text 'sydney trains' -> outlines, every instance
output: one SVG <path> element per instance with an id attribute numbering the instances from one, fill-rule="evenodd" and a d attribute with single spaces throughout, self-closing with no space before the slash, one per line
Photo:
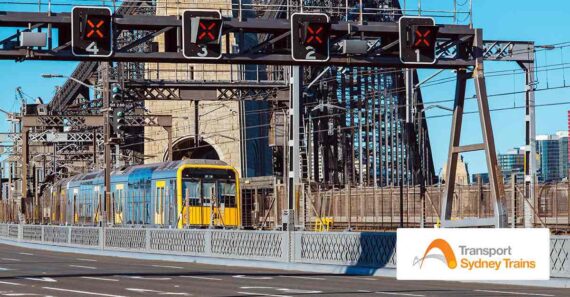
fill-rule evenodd
<path id="1" fill-rule="evenodd" d="M 216 226 L 221 227 L 241 227 L 241 216 L 239 178 L 237 171 L 222 161 L 194 159 L 126 167 L 111 173 L 111 197 L 107 204 L 108 216 L 114 225 L 144 225 L 175 228 Z M 49 217 L 50 222 L 54 224 L 79 225 L 97 225 L 100 221 L 101 208 L 104 202 L 104 171 L 98 171 L 74 176 L 54 184 L 51 191 L 44 192 L 42 205 L 44 218 Z"/>

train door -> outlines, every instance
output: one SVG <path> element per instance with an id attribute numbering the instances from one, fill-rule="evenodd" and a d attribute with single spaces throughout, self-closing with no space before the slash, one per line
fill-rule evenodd
<path id="1" fill-rule="evenodd" d="M 73 203 L 72 207 L 73 211 L 72 210 L 73 218 L 73 223 L 74 225 L 78 224 L 79 220 L 78 198 L 79 191 L 78 189 L 74 189 L 73 197 L 72 202 Z"/>
<path id="2" fill-rule="evenodd" d="M 125 200 L 124 185 L 122 184 L 118 184 L 115 186 L 115 190 L 113 198 L 114 219 L 114 223 L 117 224 L 123 224 L 124 222 L 124 213 L 123 215 L 124 209 Z"/>
<path id="3" fill-rule="evenodd" d="M 176 222 L 176 213 L 175 209 L 176 205 L 176 199 L 175 180 L 170 180 L 167 184 L 165 190 L 165 224 L 172 228 Z"/>
<path id="4" fill-rule="evenodd" d="M 155 206 L 154 204 L 155 212 L 155 218 L 154 223 L 158 225 L 163 225 L 164 223 L 164 217 L 165 201 L 166 199 L 165 194 L 165 190 L 166 182 L 164 181 L 156 181 L 155 196 Z"/>
<path id="5" fill-rule="evenodd" d="M 100 192 L 99 186 L 94 186 L 93 191 L 93 195 L 91 211 L 89 213 L 91 216 L 92 224 L 98 224 L 99 220 L 99 216 L 102 205 L 102 196 Z"/>
<path id="6" fill-rule="evenodd" d="M 236 201 L 236 186 L 235 181 L 229 180 L 218 180 L 218 186 L 216 196 L 218 203 L 218 211 L 221 218 L 221 223 L 225 226 L 239 226 L 239 213 Z"/>
<path id="7" fill-rule="evenodd" d="M 59 195 L 60 203 L 60 207 L 59 218 L 59 223 L 62 224 L 64 223 L 66 211 L 67 211 L 66 204 L 66 191 L 62 189 L 60 192 L 60 197 Z"/>
<path id="8" fill-rule="evenodd" d="M 202 208 L 202 212 L 201 225 L 209 225 L 211 224 L 216 225 L 218 220 L 217 215 L 217 208 L 215 196 L 215 187 L 216 181 L 207 181 L 203 180 L 201 190 Z"/>

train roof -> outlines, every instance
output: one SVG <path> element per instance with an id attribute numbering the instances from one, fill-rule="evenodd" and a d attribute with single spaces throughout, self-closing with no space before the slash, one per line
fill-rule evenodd
<path id="1" fill-rule="evenodd" d="M 153 174 L 157 174 L 160 176 L 169 175 L 173 173 L 175 174 L 181 165 L 189 164 L 198 165 L 208 165 L 227 166 L 228 164 L 219 160 L 195 159 L 185 159 L 187 160 L 172 161 L 168 162 L 145 164 L 141 165 L 129 166 L 117 169 L 111 172 L 112 177 L 119 181 L 126 181 L 130 175 L 142 170 L 146 171 L 150 170 Z M 92 172 L 76 175 L 66 180 L 71 183 L 104 178 L 104 169 Z"/>

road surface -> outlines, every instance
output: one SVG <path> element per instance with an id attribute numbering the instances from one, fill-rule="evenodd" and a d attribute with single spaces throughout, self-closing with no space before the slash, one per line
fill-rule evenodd
<path id="1" fill-rule="evenodd" d="M 405 296 L 412 297 L 435 296 L 568 296 L 569 289 L 507 286 L 503 285 L 450 282 L 436 282 L 400 281 L 390 278 L 321 274 L 250 268 L 218 266 L 189 263 L 144 260 L 65 253 L 28 249 L 0 244 L 0 296 L 100 296 L 105 297 L 138 296 L 270 296 L 278 297 L 295 296 Z"/>

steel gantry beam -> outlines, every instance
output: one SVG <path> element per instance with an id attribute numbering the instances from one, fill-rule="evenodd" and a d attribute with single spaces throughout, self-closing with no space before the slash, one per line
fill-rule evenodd
<path id="1" fill-rule="evenodd" d="M 332 47 L 330 61 L 310 64 L 315 65 L 376 66 L 417 68 L 462 68 L 476 65 L 470 50 L 475 30 L 465 25 L 440 25 L 438 36 L 439 44 L 445 44 L 448 53 L 447 47 L 465 47 L 466 50 L 455 50 L 456 56 L 441 55 L 435 63 L 430 65 L 420 64 L 404 64 L 400 61 L 397 43 L 399 32 L 398 24 L 393 22 L 369 22 L 365 24 L 341 21 L 331 24 L 331 32 L 333 41 L 339 42 L 357 35 L 361 38 L 380 40 L 383 46 L 362 55 L 345 55 L 337 43 Z M 129 45 L 116 49 L 111 57 L 80 57 L 74 56 L 68 43 L 66 43 L 56 47 L 49 45 L 45 48 L 15 48 L 3 47 L 0 51 L 0 59 L 23 60 L 106 61 L 123 62 L 144 62 L 187 63 L 191 60 L 186 59 L 181 52 L 129 52 Z M 224 53 L 217 63 L 225 64 L 303 65 L 305 62 L 293 60 L 290 53 L 290 45 L 285 47 L 263 46 L 254 46 L 246 48 L 242 45 L 238 53 Z M 27 28 L 31 25 L 37 25 L 41 28 L 49 26 L 64 31 L 71 29 L 71 18 L 69 13 L 53 13 L 49 15 L 41 13 L 2 11 L 0 15 L 0 27 Z M 176 16 L 117 15 L 113 17 L 115 31 L 119 33 L 125 30 L 138 30 L 153 31 L 152 36 L 174 30 L 181 31 L 182 21 Z M 237 18 L 224 18 L 224 35 L 251 33 L 268 34 L 279 38 L 290 33 L 291 23 L 284 19 L 247 19 L 241 21 Z M 192 63 L 212 63 L 211 59 L 191 59 Z M 144 36 L 136 40 L 132 40 L 133 44 L 149 39 Z"/>

